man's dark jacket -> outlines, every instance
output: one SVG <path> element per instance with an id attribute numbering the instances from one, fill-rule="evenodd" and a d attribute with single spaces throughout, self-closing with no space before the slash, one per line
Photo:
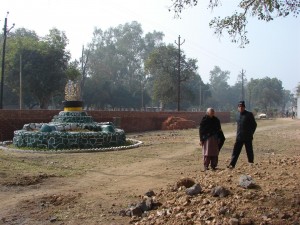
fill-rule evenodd
<path id="1" fill-rule="evenodd" d="M 243 112 L 239 113 L 239 116 L 237 120 L 237 134 L 236 139 L 239 141 L 250 141 L 253 139 L 253 135 L 256 129 L 257 125 L 257 124 L 253 115 L 252 113 L 246 110 Z"/>

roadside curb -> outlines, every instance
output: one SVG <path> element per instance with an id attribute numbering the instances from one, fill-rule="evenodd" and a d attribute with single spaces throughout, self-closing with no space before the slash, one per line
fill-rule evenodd
<path id="1" fill-rule="evenodd" d="M 130 149 L 137 148 L 143 144 L 143 142 L 135 139 L 129 139 L 129 138 L 126 140 L 133 142 L 133 144 L 128 146 L 121 146 L 113 147 L 101 148 L 81 149 L 48 149 L 42 150 L 44 149 L 32 150 L 23 150 L 14 148 L 10 148 L 6 146 L 12 144 L 12 141 L 8 141 L 0 142 L 0 149 L 11 152 L 26 153 L 44 153 L 48 154 L 65 153 L 79 153 L 98 152 L 117 151 L 121 150 L 125 150 Z"/>

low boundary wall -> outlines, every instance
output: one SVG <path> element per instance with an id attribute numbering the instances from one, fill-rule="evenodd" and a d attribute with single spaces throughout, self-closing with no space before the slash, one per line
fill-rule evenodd
<path id="1" fill-rule="evenodd" d="M 129 111 L 87 111 L 87 114 L 93 117 L 94 121 L 99 122 L 115 122 L 117 121 L 120 128 L 124 129 L 126 133 L 139 132 L 149 131 L 154 130 L 162 130 L 162 124 L 168 117 L 172 116 L 181 117 L 186 119 L 195 121 L 198 125 L 203 116 L 205 115 L 205 112 L 151 112 Z M 0 110 L 0 141 L 12 140 L 14 130 L 22 129 L 23 125 L 29 123 L 47 123 L 51 121 L 54 115 L 56 115 L 62 110 L 7 110 L 3 109 L 5 110 Z M 217 116 L 221 121 L 221 123 L 225 123 L 230 122 L 230 112 L 217 112 Z"/>

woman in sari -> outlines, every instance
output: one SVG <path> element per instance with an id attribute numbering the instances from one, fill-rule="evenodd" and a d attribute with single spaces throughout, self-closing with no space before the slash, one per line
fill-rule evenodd
<path id="1" fill-rule="evenodd" d="M 215 112 L 213 108 L 208 108 L 206 114 L 202 119 L 200 123 L 199 132 L 200 140 L 200 144 L 202 147 L 203 156 L 204 170 L 208 170 L 210 165 L 213 171 L 214 170 L 215 170 L 218 164 L 218 158 L 219 152 L 225 140 L 224 135 L 221 129 L 221 124 L 219 119 L 215 116 Z"/>

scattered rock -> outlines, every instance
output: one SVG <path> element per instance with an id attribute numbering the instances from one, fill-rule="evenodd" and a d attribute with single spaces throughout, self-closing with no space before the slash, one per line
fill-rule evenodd
<path id="1" fill-rule="evenodd" d="M 145 196 L 150 197 L 156 196 L 155 195 L 155 194 L 153 190 L 150 190 L 144 194 Z"/>
<path id="2" fill-rule="evenodd" d="M 231 218 L 229 221 L 230 225 L 239 225 L 239 220 L 236 218 Z"/>
<path id="3" fill-rule="evenodd" d="M 292 216 L 290 214 L 286 213 L 279 213 L 278 216 L 280 219 L 288 219 Z"/>
<path id="4" fill-rule="evenodd" d="M 138 216 L 136 217 L 140 217 L 142 214 L 143 213 L 141 208 L 137 205 L 136 207 L 131 207 L 130 210 L 131 214 L 130 212 L 131 217 Z"/>
<path id="5" fill-rule="evenodd" d="M 57 217 L 55 216 L 51 216 L 53 217 L 50 217 L 49 221 L 52 223 L 57 221 Z"/>
<path id="6" fill-rule="evenodd" d="M 254 224 L 252 220 L 249 218 L 242 218 L 240 221 L 239 225 L 253 225 Z"/>
<path id="7" fill-rule="evenodd" d="M 228 194 L 229 196 L 230 191 L 225 188 L 221 186 L 216 186 L 218 187 L 214 187 L 211 191 L 212 196 L 217 197 L 218 197 L 222 198 L 227 196 Z"/>
<path id="8" fill-rule="evenodd" d="M 138 206 L 142 211 L 143 212 L 148 211 L 152 209 L 152 198 L 148 197 L 148 198 L 143 200 L 143 202 L 139 203 Z"/>
<path id="9" fill-rule="evenodd" d="M 241 175 L 239 179 L 239 186 L 240 186 L 247 189 L 254 188 L 256 187 L 255 181 L 253 180 L 251 176 L 247 175 Z"/>
<path id="10" fill-rule="evenodd" d="M 191 212 L 187 212 L 186 216 L 190 219 L 191 219 L 195 216 L 195 212 L 189 211 Z"/>
<path id="11" fill-rule="evenodd" d="M 192 187 L 195 183 L 195 181 L 193 179 L 189 178 L 183 178 L 179 180 L 176 184 L 175 188 L 177 189 L 183 186 L 186 188 L 188 188 Z"/>
<path id="12" fill-rule="evenodd" d="M 300 194 L 296 194 L 294 195 L 293 204 L 296 205 L 300 206 Z"/>
<path id="13" fill-rule="evenodd" d="M 123 208 L 121 211 L 120 209 L 119 216 L 125 217 L 126 216 L 126 212 Z"/>
<path id="14" fill-rule="evenodd" d="M 202 192 L 200 191 L 202 190 L 200 184 L 198 183 L 196 184 L 195 184 L 191 187 L 186 189 L 186 194 L 189 195 L 196 195 Z"/>
<path id="15" fill-rule="evenodd" d="M 207 199 L 203 199 L 202 204 L 205 205 L 210 204 L 210 201 Z"/>
<path id="16" fill-rule="evenodd" d="M 183 211 L 183 207 L 179 206 L 176 206 L 173 210 L 175 213 Z"/>
<path id="17" fill-rule="evenodd" d="M 158 202 L 155 197 L 155 193 L 153 191 L 149 191 L 145 193 L 145 195 L 143 199 L 140 203 L 136 204 L 131 204 L 129 208 L 120 210 L 119 213 L 120 216 L 139 217 L 145 216 L 144 217 L 148 216 L 147 212 L 151 210 L 156 209 L 160 206 L 161 206 L 161 203 Z M 151 196 L 153 197 L 148 197 L 148 195 Z"/>
<path id="18" fill-rule="evenodd" d="M 225 215 L 228 211 L 228 208 L 226 207 L 221 207 L 218 212 L 220 216 L 221 215 Z"/>

